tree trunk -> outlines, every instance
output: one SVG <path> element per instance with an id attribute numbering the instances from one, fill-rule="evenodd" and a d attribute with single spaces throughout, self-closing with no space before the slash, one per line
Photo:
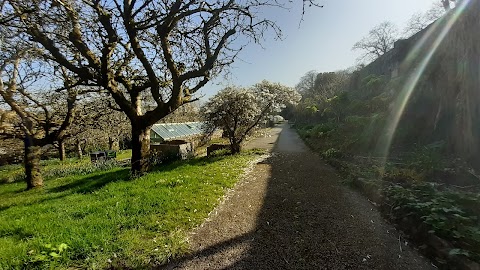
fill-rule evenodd
<path id="1" fill-rule="evenodd" d="M 109 150 L 113 150 L 113 147 L 114 141 L 112 137 L 108 137 Z"/>
<path id="2" fill-rule="evenodd" d="M 65 149 L 65 144 L 63 140 L 59 140 L 61 141 L 58 141 L 59 158 L 62 161 L 64 161 L 66 156 Z"/>
<path id="3" fill-rule="evenodd" d="M 77 154 L 79 159 L 82 159 L 83 155 L 83 150 L 82 152 L 81 144 L 80 140 L 77 140 L 76 143 L 76 148 Z"/>
<path id="4" fill-rule="evenodd" d="M 40 172 L 40 167 L 41 147 L 33 145 L 32 137 L 26 136 L 25 141 L 25 147 L 24 151 L 25 151 L 24 163 L 26 178 L 27 185 L 27 189 L 39 188 L 43 186 L 43 179 Z"/>
<path id="5" fill-rule="evenodd" d="M 232 154 L 236 154 L 240 153 L 241 149 L 241 143 L 233 142 L 235 143 L 232 143 L 230 147 L 231 147 L 231 152 Z"/>
<path id="6" fill-rule="evenodd" d="M 140 176 L 148 171 L 150 166 L 149 158 L 150 152 L 150 126 L 146 127 L 139 127 L 135 125 L 132 125 L 132 148 L 131 169 L 133 177 Z"/>
<path id="7" fill-rule="evenodd" d="M 119 149 L 119 141 L 118 139 L 113 137 L 109 137 L 109 150 L 113 150 L 118 151 Z"/>

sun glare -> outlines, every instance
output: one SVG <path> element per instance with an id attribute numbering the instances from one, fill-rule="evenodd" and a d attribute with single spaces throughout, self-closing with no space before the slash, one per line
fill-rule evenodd
<path id="1" fill-rule="evenodd" d="M 461 2 L 452 10 L 452 14 L 448 14 L 441 18 L 429 28 L 425 34 L 418 40 L 413 49 L 410 50 L 402 66 L 409 67 L 410 73 L 396 100 L 384 133 L 385 139 L 380 142 L 378 146 L 378 151 L 384 159 L 384 165 L 388 158 L 392 142 L 399 123 L 412 94 L 430 61 L 444 39 L 457 21 L 462 15 L 470 0 L 466 0 Z M 417 60 L 421 57 L 420 61 Z"/>

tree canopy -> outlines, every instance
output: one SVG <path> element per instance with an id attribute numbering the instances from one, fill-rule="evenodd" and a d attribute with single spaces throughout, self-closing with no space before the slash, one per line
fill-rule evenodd
<path id="1" fill-rule="evenodd" d="M 274 35 L 280 35 L 280 29 L 271 21 L 262 17 L 261 8 L 281 5 L 277 2 L 253 0 L 239 2 L 231 0 L 207 1 L 162 1 L 140 0 L 111 1 L 105 0 L 37 1 L 5 0 L 1 7 L 0 24 L 8 32 L 7 39 L 18 39 L 32 47 L 38 49 L 43 60 L 53 62 L 65 69 L 72 78 L 72 86 L 86 86 L 109 94 L 115 102 L 115 107 L 126 114 L 132 125 L 132 170 L 140 174 L 148 169 L 149 131 L 152 125 L 185 104 L 195 100 L 192 96 L 212 78 L 219 74 L 236 59 L 238 52 L 250 42 L 259 42 L 267 31 L 272 30 Z"/>
<path id="2" fill-rule="evenodd" d="M 398 38 L 398 30 L 396 26 L 392 23 L 388 21 L 385 21 L 371 29 L 367 35 L 359 41 L 353 45 L 352 50 L 360 50 L 362 54 L 359 59 L 361 61 L 372 61 L 376 59 L 386 53 L 394 47 L 394 43 Z"/>

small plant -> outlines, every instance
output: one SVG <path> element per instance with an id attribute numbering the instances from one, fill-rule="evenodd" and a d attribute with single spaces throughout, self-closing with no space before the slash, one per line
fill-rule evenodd
<path id="1" fill-rule="evenodd" d="M 322 153 L 322 157 L 326 159 L 338 158 L 342 157 L 342 153 L 338 150 L 334 148 L 330 148 Z"/>
<path id="2" fill-rule="evenodd" d="M 30 250 L 28 253 L 29 257 L 30 255 L 30 259 L 29 263 L 32 264 L 37 264 L 50 263 L 58 261 L 62 259 L 66 254 L 66 250 L 69 248 L 67 244 L 63 243 L 60 244 L 56 246 L 49 244 L 44 245 L 40 251 L 41 252 L 37 252 L 34 250 Z"/>
<path id="3" fill-rule="evenodd" d="M 461 255 L 479 257 L 478 248 L 480 245 L 480 228 L 477 215 L 470 210 L 464 207 L 459 203 L 458 198 L 468 196 L 464 193 L 459 197 L 457 193 L 449 191 L 440 191 L 430 184 L 420 184 L 416 185 L 412 185 L 407 188 L 400 185 L 389 185 L 385 190 L 386 204 L 390 205 L 392 210 L 391 214 L 393 218 L 398 219 L 408 216 L 414 217 L 426 225 L 429 233 L 435 234 L 444 238 L 454 241 L 455 246 L 461 247 L 451 255 Z M 475 196 L 470 194 L 470 201 L 477 201 Z"/>

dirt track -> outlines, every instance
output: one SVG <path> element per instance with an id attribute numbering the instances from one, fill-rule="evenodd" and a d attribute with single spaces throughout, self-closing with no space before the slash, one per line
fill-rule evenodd
<path id="1" fill-rule="evenodd" d="M 323 162 L 317 155 L 311 152 L 287 125 L 282 128 L 272 129 L 272 136 L 253 140 L 248 147 L 273 149 L 270 157 L 255 165 L 254 169 L 236 187 L 230 194 L 228 198 L 202 226 L 196 229 L 190 240 L 192 248 L 191 254 L 166 266 L 167 269 L 434 269 L 428 261 L 411 248 L 393 227 L 385 223 L 378 212 L 365 198 L 343 186 L 334 170 Z"/>

